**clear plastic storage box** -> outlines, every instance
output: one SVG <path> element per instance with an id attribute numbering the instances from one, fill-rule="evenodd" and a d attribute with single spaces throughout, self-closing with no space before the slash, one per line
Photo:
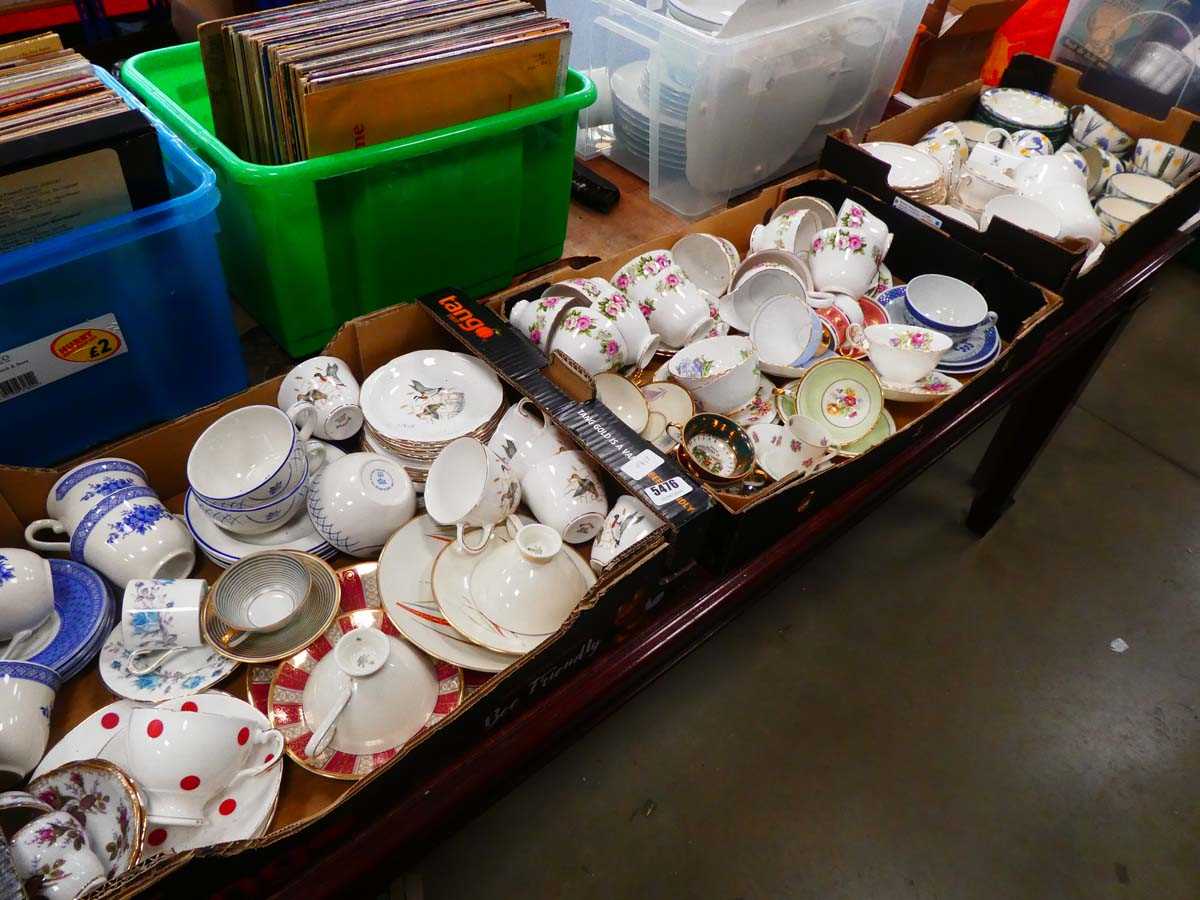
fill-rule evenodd
<path id="1" fill-rule="evenodd" d="M 598 103 L 582 112 L 579 153 L 587 159 L 602 153 L 649 182 L 652 199 L 687 217 L 700 216 L 739 194 L 780 174 L 816 160 L 828 131 L 845 127 L 859 134 L 878 120 L 891 93 L 926 4 L 921 0 L 857 0 L 842 3 L 812 0 L 706 0 L 549 0 L 550 13 L 570 18 L 574 30 L 570 66 L 586 71 L 598 85 Z"/>

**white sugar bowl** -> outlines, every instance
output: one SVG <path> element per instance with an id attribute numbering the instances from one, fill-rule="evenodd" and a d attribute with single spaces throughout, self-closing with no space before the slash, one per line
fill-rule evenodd
<path id="1" fill-rule="evenodd" d="M 311 480 L 307 503 L 309 519 L 323 538 L 342 552 L 359 557 L 374 556 L 391 535 L 411 519 L 416 510 L 416 497 L 411 480 L 401 464 L 380 454 L 359 452 L 349 454 L 329 464 Z"/>
<path id="2" fill-rule="evenodd" d="M 542 524 L 521 525 L 515 516 L 509 516 L 508 528 L 515 538 L 485 555 L 471 576 L 470 591 L 475 605 L 490 620 L 503 628 L 522 634 L 536 636 L 553 633 L 563 624 L 595 581 L 595 577 L 587 567 L 576 563 L 574 551 L 565 547 L 561 537 L 555 529 Z"/>

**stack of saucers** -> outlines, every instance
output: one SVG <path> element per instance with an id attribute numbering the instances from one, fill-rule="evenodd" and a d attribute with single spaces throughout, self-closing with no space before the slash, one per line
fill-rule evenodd
<path id="1" fill-rule="evenodd" d="M 862 144 L 861 148 L 877 158 L 889 164 L 888 185 L 898 193 L 915 202 L 927 205 L 944 203 L 947 197 L 947 186 L 944 169 L 935 156 L 921 149 L 893 142 L 868 142 Z"/>
<path id="2" fill-rule="evenodd" d="M 988 125 L 1001 128 L 1009 132 L 1032 129 L 1046 136 L 1055 148 L 1061 147 L 1068 139 L 1070 127 L 1068 107 L 1055 99 L 1039 92 L 1009 87 L 987 88 L 981 93 L 977 113 L 978 119 Z"/>
<path id="3" fill-rule="evenodd" d="M 495 374 L 474 357 L 450 351 L 433 349 L 414 352 L 395 358 L 372 373 L 362 384 L 361 402 L 365 420 L 362 437 L 363 449 L 392 457 L 403 465 L 418 493 L 423 492 L 429 468 L 444 446 L 461 437 L 470 436 L 486 442 L 504 413 L 503 390 Z"/>
<path id="4" fill-rule="evenodd" d="M 7 643 L 0 643 L 0 656 L 7 659 L 27 660 L 55 670 L 64 681 L 75 676 L 93 660 L 116 621 L 116 606 L 107 584 L 99 574 L 87 566 L 71 560 L 50 559 L 49 564 L 53 590 L 53 613 L 26 638 L 21 651 L 14 656 L 7 654 Z"/>

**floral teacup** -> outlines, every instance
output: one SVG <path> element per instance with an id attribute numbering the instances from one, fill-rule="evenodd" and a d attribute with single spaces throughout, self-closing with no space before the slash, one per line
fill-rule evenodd
<path id="1" fill-rule="evenodd" d="M 862 296 L 874 283 L 885 249 L 881 243 L 859 229 L 837 227 L 821 230 L 814 239 L 811 248 L 810 262 L 815 288 L 822 291 L 847 294 L 853 297 Z"/>
<path id="2" fill-rule="evenodd" d="M 10 848 L 15 869 L 30 896 L 70 900 L 106 881 L 106 869 L 90 846 L 82 825 L 67 811 L 55 811 L 41 816 L 20 829 L 14 837 Z"/>
<path id="3" fill-rule="evenodd" d="M 614 323 L 622 338 L 627 355 L 622 362 L 626 365 L 634 365 L 640 369 L 647 365 L 661 342 L 659 335 L 652 333 L 645 315 L 628 297 L 602 277 L 570 279 L 560 287 L 572 289 L 587 297 L 591 306 Z"/>
<path id="4" fill-rule="evenodd" d="M 124 646 L 132 652 L 131 668 L 138 674 L 155 669 L 170 657 L 186 649 L 201 646 L 203 642 L 200 621 L 201 606 L 208 589 L 208 583 L 202 579 L 157 580 L 149 579 L 134 579 L 127 584 L 123 599 L 121 627 Z"/>
<path id="5" fill-rule="evenodd" d="M 651 331 L 659 334 L 663 345 L 673 348 L 679 348 L 706 334 L 712 326 L 713 312 L 716 306 L 711 297 L 688 279 L 678 267 L 671 265 L 661 271 L 651 292 L 638 301 L 643 313 L 647 315 Z"/>
<path id="6" fill-rule="evenodd" d="M 1031 129 L 1021 129 L 1011 133 L 1006 140 L 1003 147 L 1007 151 L 1027 158 L 1035 156 L 1051 155 L 1054 151 L 1052 143 L 1048 137 L 1041 132 Z"/>
<path id="7" fill-rule="evenodd" d="M 963 128 L 961 123 L 947 121 L 935 126 L 924 134 L 920 139 L 920 143 L 934 145 L 939 149 L 949 147 L 954 149 L 958 156 L 961 163 L 965 163 L 970 151 L 969 139 Z"/>
<path id="8" fill-rule="evenodd" d="M 560 325 L 550 343 L 550 350 L 560 352 L 572 359 L 592 376 L 618 368 L 627 362 L 629 353 L 616 323 L 592 308 L 577 308 L 569 310 L 562 318 Z"/>
<path id="9" fill-rule="evenodd" d="M 669 250 L 659 249 L 640 254 L 620 268 L 611 280 L 614 287 L 623 293 L 640 306 L 655 294 L 661 275 L 674 266 L 673 256 Z"/>
<path id="10" fill-rule="evenodd" d="M 1072 136 L 1076 143 L 1101 148 L 1119 156 L 1125 155 L 1135 144 L 1132 138 L 1088 104 L 1072 106 L 1068 116 L 1071 126 Z"/>
<path id="11" fill-rule="evenodd" d="M 588 300 L 578 295 L 564 296 L 548 294 L 537 300 L 521 300 L 514 304 L 509 313 L 509 320 L 543 352 L 548 352 L 549 343 L 557 326 L 559 318 L 569 309 L 585 305 Z M 547 291 L 554 289 L 553 285 Z"/>
<path id="12" fill-rule="evenodd" d="M 1177 187 L 1200 171 L 1200 154 L 1182 147 L 1162 141 L 1146 138 L 1137 140 L 1132 160 L 1133 170 L 1167 182 L 1173 186 Z"/>

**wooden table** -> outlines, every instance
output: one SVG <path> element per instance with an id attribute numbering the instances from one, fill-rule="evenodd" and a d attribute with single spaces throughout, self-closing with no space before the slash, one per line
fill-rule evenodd
<path id="1" fill-rule="evenodd" d="M 815 549 L 844 532 L 1009 404 L 1009 410 L 973 478 L 977 494 L 966 524 L 983 534 L 1013 501 L 1014 493 L 1161 268 L 1190 244 L 1191 237 L 1181 234 L 1150 252 L 1095 296 L 1070 301 L 1030 357 L 1003 375 L 978 400 L 954 418 L 922 433 L 914 442 L 832 504 L 801 521 L 750 563 L 717 577 L 697 567 L 682 576 L 667 592 L 672 599 L 624 640 L 601 652 L 590 664 L 484 740 L 433 771 L 416 773 L 403 795 L 374 796 L 368 814 L 355 802 L 339 808 L 311 827 L 257 852 L 197 861 L 150 887 L 150 895 L 255 897 L 282 896 L 309 898 L 360 895 L 396 874 L 440 836 L 500 796 L 705 640 L 752 601 L 800 566 Z M 593 223 L 594 212 L 572 209 L 572 250 L 577 248 L 581 228 L 603 236 L 591 253 L 604 253 L 676 226 L 668 212 L 651 207 L 625 186 L 630 177 L 604 168 L 604 175 L 622 184 L 624 209 L 611 222 Z M 622 242 L 617 227 L 630 228 Z"/>

